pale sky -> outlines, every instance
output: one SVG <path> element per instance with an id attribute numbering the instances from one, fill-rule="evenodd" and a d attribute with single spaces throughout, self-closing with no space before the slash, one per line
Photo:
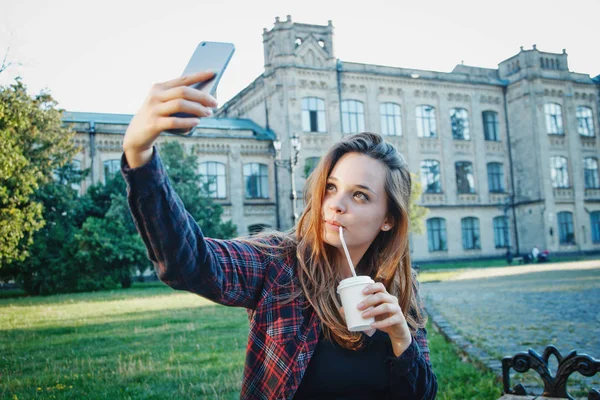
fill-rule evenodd
<path id="1" fill-rule="evenodd" d="M 519 52 L 520 45 L 529 50 L 536 43 L 539 50 L 560 53 L 564 47 L 569 55 L 569 70 L 595 76 L 600 74 L 600 54 L 598 50 L 600 0 L 575 0 L 559 3 L 542 0 L 509 0 L 497 1 L 473 0 L 370 0 L 366 1 L 298 0 L 171 0 L 167 1 L 111 0 L 94 1 L 78 0 L 0 0 L 0 59 L 8 52 L 8 59 L 13 65 L 0 75 L 0 85 L 7 85 L 20 75 L 32 94 L 47 88 L 62 108 L 71 111 L 117 113 L 135 113 L 152 84 L 179 76 L 196 46 L 200 41 L 221 41 L 235 43 L 236 52 L 220 84 L 217 94 L 221 105 L 251 82 L 263 71 L 262 28 L 271 29 L 277 15 L 283 21 L 289 13 L 294 22 L 323 25 L 332 20 L 334 27 L 334 56 L 346 61 L 449 72 L 459 63 L 495 69 L 499 62 Z"/>

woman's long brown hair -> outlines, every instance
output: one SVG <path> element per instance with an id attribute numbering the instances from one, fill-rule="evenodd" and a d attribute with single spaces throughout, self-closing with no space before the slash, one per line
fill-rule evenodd
<path id="1" fill-rule="evenodd" d="M 362 334 L 355 332 L 349 332 L 340 309 L 341 305 L 336 292 L 337 284 L 343 278 L 336 262 L 336 250 L 324 242 L 322 208 L 327 180 L 333 168 L 343 155 L 353 152 L 363 154 L 380 161 L 386 166 L 387 171 L 385 185 L 388 201 L 388 214 L 393 220 L 393 229 L 386 231 L 380 231 L 356 267 L 358 274 L 369 276 L 377 282 L 382 282 L 389 293 L 398 298 L 400 306 L 412 333 L 424 326 L 426 319 L 416 293 L 416 277 L 411 267 L 408 237 L 409 223 L 409 202 L 411 190 L 411 177 L 405 160 L 392 145 L 384 141 L 380 135 L 371 133 L 359 133 L 345 138 L 333 146 L 318 164 L 308 179 L 304 188 L 305 208 L 296 227 L 296 231 L 281 242 L 283 247 L 294 245 L 298 262 L 297 273 L 302 292 L 319 317 L 325 338 L 331 340 L 348 349 L 358 349 L 362 344 Z M 299 293 L 291 295 L 295 298 Z"/>

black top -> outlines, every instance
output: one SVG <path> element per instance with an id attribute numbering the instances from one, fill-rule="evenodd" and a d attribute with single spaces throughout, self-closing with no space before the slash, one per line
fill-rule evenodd
<path id="1" fill-rule="evenodd" d="M 338 400 L 360 399 L 361 400 L 382 399 L 386 398 L 389 389 L 390 367 L 388 359 L 394 356 L 389 337 L 385 332 L 377 330 L 372 337 L 364 335 L 364 346 L 356 351 L 345 349 L 334 343 L 321 338 L 318 343 L 304 376 L 294 397 L 295 400 L 315 400 L 319 399 Z"/>

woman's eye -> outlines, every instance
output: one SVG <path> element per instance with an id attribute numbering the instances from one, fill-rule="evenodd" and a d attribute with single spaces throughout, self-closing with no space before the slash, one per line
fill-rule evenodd
<path id="1" fill-rule="evenodd" d="M 332 190 L 336 189 L 335 188 L 335 185 L 334 185 L 330 183 L 328 184 L 326 184 L 326 189 L 327 191 Z"/>
<path id="2" fill-rule="evenodd" d="M 357 199 L 366 201 L 369 200 L 368 196 L 362 192 L 356 192 L 354 195 Z"/>

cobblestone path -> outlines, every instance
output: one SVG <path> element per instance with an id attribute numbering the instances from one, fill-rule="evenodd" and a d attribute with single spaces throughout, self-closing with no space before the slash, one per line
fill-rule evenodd
<path id="1" fill-rule="evenodd" d="M 600 260 L 572 263 L 561 263 L 485 269 L 468 271 L 448 281 L 421 284 L 422 295 L 431 317 L 436 322 L 441 321 L 443 331 L 445 325 L 453 339 L 469 353 L 490 366 L 498 368 L 500 359 L 531 348 L 541 355 L 547 344 L 554 344 L 563 356 L 574 350 L 600 359 Z M 584 378 L 576 372 L 569 380 L 570 392 L 590 387 L 600 388 L 600 377 Z"/>

